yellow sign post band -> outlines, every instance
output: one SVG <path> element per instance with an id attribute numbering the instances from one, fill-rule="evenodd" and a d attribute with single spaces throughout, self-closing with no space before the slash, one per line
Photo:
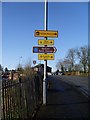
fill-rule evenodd
<path id="1" fill-rule="evenodd" d="M 54 60 L 54 54 L 38 54 L 38 60 Z"/>
<path id="2" fill-rule="evenodd" d="M 54 40 L 38 40 L 38 45 L 54 45 Z"/>
<path id="3" fill-rule="evenodd" d="M 54 31 L 48 30 L 49 31 L 43 30 L 35 30 L 35 35 L 34 33 L 35 37 L 58 37 L 58 31 Z"/>

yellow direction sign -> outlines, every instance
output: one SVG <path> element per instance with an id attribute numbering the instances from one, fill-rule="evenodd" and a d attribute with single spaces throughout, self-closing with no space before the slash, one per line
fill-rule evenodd
<path id="1" fill-rule="evenodd" d="M 38 54 L 38 60 L 54 60 L 54 54 Z"/>
<path id="2" fill-rule="evenodd" d="M 58 37 L 58 31 L 54 31 L 48 30 L 49 31 L 43 30 L 35 30 L 35 37 Z"/>
<path id="3" fill-rule="evenodd" d="M 54 40 L 38 40 L 38 45 L 54 45 Z"/>

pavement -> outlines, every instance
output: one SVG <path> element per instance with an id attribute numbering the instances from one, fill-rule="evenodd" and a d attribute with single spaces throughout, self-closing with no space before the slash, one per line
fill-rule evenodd
<path id="1" fill-rule="evenodd" d="M 49 82 L 49 86 L 47 90 L 47 103 L 46 105 L 42 105 L 37 112 L 37 113 L 34 117 L 33 119 L 36 120 L 48 120 L 46 119 L 54 120 L 58 119 L 61 120 L 65 119 L 65 120 L 69 119 L 73 120 L 71 119 L 77 119 L 81 120 L 85 119 L 88 120 L 90 116 L 89 115 L 89 108 L 90 102 L 88 98 L 84 95 L 77 89 L 72 85 L 70 84 L 68 84 L 64 81 L 68 80 L 67 76 L 66 78 L 61 76 L 49 76 L 48 80 Z M 65 79 L 63 80 L 60 79 Z"/>

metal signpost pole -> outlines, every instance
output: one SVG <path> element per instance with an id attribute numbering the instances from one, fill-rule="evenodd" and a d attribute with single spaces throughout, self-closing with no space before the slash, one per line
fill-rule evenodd
<path id="1" fill-rule="evenodd" d="M 44 73 L 43 86 L 43 105 L 46 105 L 46 85 L 47 71 L 47 60 L 45 60 L 44 63 Z M 45 30 L 47 30 L 47 29 L 48 24 L 47 26 L 48 19 L 48 0 L 45 0 Z M 47 40 L 47 37 L 45 37 L 45 40 Z"/>
<path id="2" fill-rule="evenodd" d="M 49 53 L 55 53 L 57 51 L 56 47 L 47 47 L 47 45 L 54 45 L 54 40 L 49 40 L 46 38 L 51 37 L 56 37 L 54 38 L 58 37 L 58 31 L 54 31 L 48 30 L 48 0 L 45 0 L 45 20 L 44 18 L 45 22 L 45 26 L 44 30 L 35 30 L 35 35 L 34 33 L 35 37 L 44 37 L 44 40 L 38 40 L 38 45 L 44 45 L 44 47 L 40 47 L 36 46 L 33 47 L 33 53 L 45 53 L 43 54 L 38 54 L 38 60 L 44 60 L 44 71 L 43 86 L 43 105 L 46 105 L 46 100 L 47 94 L 46 96 L 47 91 L 46 93 L 47 87 L 47 60 L 54 60 L 54 54 L 46 54 Z"/>

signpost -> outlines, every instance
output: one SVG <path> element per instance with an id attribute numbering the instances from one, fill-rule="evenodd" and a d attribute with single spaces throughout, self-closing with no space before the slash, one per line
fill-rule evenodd
<path id="1" fill-rule="evenodd" d="M 35 37 L 58 37 L 58 31 L 54 31 L 48 30 L 49 31 L 45 30 L 35 30 L 35 35 L 34 33 Z"/>
<path id="2" fill-rule="evenodd" d="M 58 31 L 48 30 L 48 0 L 45 0 L 45 29 L 43 30 L 35 30 L 34 36 L 37 37 L 44 37 L 44 40 L 40 39 L 42 40 L 38 40 L 38 45 L 44 45 L 44 47 L 34 46 L 33 49 L 33 53 L 45 53 L 43 54 L 38 54 L 38 59 L 40 60 L 44 60 L 44 71 L 43 86 L 43 104 L 46 105 L 46 92 L 47 86 L 46 88 L 47 81 L 46 83 L 47 79 L 47 68 L 46 70 L 47 66 L 47 60 L 54 60 L 54 54 L 46 54 L 49 53 L 55 53 L 57 51 L 56 47 L 46 47 L 49 45 L 54 45 L 54 40 L 48 40 L 47 37 L 54 37 L 54 38 L 58 37 Z"/>
<path id="3" fill-rule="evenodd" d="M 34 46 L 33 49 L 33 53 L 55 53 L 57 51 L 56 47 L 42 47 Z"/>
<path id="4" fill-rule="evenodd" d="M 38 40 L 38 45 L 51 45 L 49 46 L 54 45 L 54 40 Z"/>
<path id="5" fill-rule="evenodd" d="M 38 54 L 38 59 L 41 60 L 54 60 L 54 54 Z"/>

